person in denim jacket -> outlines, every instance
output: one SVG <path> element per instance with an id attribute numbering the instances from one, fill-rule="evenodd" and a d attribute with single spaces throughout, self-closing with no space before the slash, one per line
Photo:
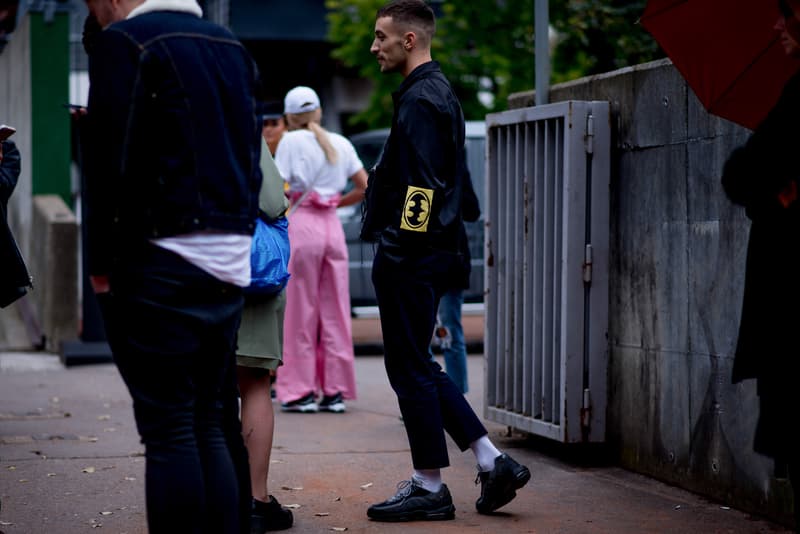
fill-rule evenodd
<path id="1" fill-rule="evenodd" d="M 114 360 L 132 396 L 137 427 L 145 446 L 147 515 L 149 532 L 209 532 L 231 534 L 246 531 L 249 514 L 239 507 L 250 502 L 247 456 L 235 410 L 225 409 L 236 404 L 235 342 L 243 305 L 242 288 L 250 284 L 250 250 L 260 187 L 261 123 L 255 109 L 259 73 L 246 49 L 228 30 L 202 19 L 202 11 L 194 0 L 86 0 L 90 11 L 103 30 L 89 36 L 90 84 L 88 111 L 87 175 L 85 196 L 90 283 L 98 295 Z"/>

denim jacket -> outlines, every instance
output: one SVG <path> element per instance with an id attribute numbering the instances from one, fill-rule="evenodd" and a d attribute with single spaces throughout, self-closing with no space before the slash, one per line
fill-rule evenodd
<path id="1" fill-rule="evenodd" d="M 256 217 L 261 179 L 259 164 L 262 129 L 255 110 L 258 75 L 254 62 L 242 44 L 227 30 L 191 14 L 157 10 L 114 23 L 98 35 L 90 54 L 89 137 L 85 190 L 89 239 L 89 274 L 108 274 L 113 259 L 136 242 L 205 230 L 217 230 L 230 233 L 252 234 Z"/>

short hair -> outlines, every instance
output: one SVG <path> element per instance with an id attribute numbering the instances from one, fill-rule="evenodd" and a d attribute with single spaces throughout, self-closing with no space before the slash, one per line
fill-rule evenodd
<path id="1" fill-rule="evenodd" d="M 429 45 L 435 32 L 436 26 L 434 12 L 424 0 L 391 0 L 377 11 L 376 18 L 391 17 L 395 23 L 398 23 L 403 26 L 410 26 L 420 29 L 424 33 L 423 38 Z"/>

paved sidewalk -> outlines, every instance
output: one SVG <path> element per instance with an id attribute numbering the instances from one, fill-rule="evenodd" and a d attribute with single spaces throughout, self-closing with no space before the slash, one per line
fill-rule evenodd
<path id="1" fill-rule="evenodd" d="M 616 467 L 575 465 L 551 455 L 519 435 L 508 436 L 506 427 L 488 423 L 489 432 L 497 445 L 531 468 L 533 478 L 516 499 L 494 516 L 480 516 L 473 507 L 480 490 L 475 484 L 474 458 L 451 447 L 451 465 L 443 475 L 453 494 L 457 510 L 454 522 L 387 524 L 370 522 L 365 515 L 366 507 L 395 493 L 395 483 L 411 474 L 410 456 L 396 401 L 385 377 L 381 357 L 359 356 L 356 363 L 359 400 L 350 402 L 346 414 L 278 414 L 269 490 L 284 504 L 295 505 L 295 526 L 290 532 L 317 533 L 341 531 L 371 533 L 441 532 L 582 534 L 601 533 L 787 533 L 787 529 Z M 142 446 L 138 442 L 127 393 L 113 365 L 107 364 L 63 369 L 57 357 L 40 353 L 28 354 L 0 353 L 0 532 L 7 534 L 69 534 L 91 532 L 139 534 L 147 532 L 144 507 Z M 480 411 L 483 360 L 480 356 L 469 356 L 470 400 Z"/>

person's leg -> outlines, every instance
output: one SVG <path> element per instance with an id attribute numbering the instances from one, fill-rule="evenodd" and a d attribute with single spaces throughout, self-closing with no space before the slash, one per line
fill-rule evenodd
<path id="1" fill-rule="evenodd" d="M 137 261 L 126 264 L 125 272 L 116 273 L 112 280 L 114 295 L 107 304 L 107 331 L 116 364 L 132 395 L 137 426 L 145 446 L 146 464 L 146 497 L 149 531 L 154 534 L 165 532 L 206 532 L 210 525 L 215 532 L 239 534 L 237 475 L 222 427 L 225 378 L 232 361 L 233 341 L 242 305 L 241 291 L 221 283 L 172 254 L 149 247 Z"/>
<path id="2" fill-rule="evenodd" d="M 274 414 L 270 391 L 270 378 L 269 371 L 265 369 L 243 367 L 239 366 L 237 372 L 241 397 L 241 410 L 242 432 L 248 455 L 250 468 L 251 490 L 253 498 L 265 502 L 269 501 L 268 482 L 269 465 L 274 433 Z"/>
<path id="3" fill-rule="evenodd" d="M 232 366 L 229 373 L 228 382 L 229 393 L 225 398 L 223 410 L 223 429 L 226 439 L 227 445 L 231 455 L 238 482 L 240 530 L 241 534 L 250 534 L 250 512 L 252 503 L 249 460 L 242 435 L 242 427 L 239 416 L 239 390 L 236 375 L 236 367 Z"/>
<path id="4" fill-rule="evenodd" d="M 460 389 L 463 394 L 468 393 L 468 382 L 466 348 L 462 320 L 463 289 L 450 289 L 443 294 L 438 308 L 440 321 L 450 334 L 449 344 L 442 348 L 446 373 Z"/>
<path id="5" fill-rule="evenodd" d="M 319 344 L 322 371 L 320 377 L 323 393 L 328 399 L 340 393 L 344 399 L 356 399 L 355 368 L 349 290 L 349 269 L 346 243 L 341 224 L 334 210 L 330 210 L 325 223 L 329 230 L 327 247 L 320 274 L 319 298 L 320 326 L 320 340 Z"/>
<path id="6" fill-rule="evenodd" d="M 317 373 L 316 364 L 317 356 L 319 313 L 319 274 L 324 244 L 311 209 L 299 208 L 291 217 L 289 227 L 291 250 L 289 269 L 291 276 L 286 288 L 286 302 L 284 326 L 284 342 L 283 365 L 278 374 L 275 386 L 278 400 L 284 405 L 300 399 L 309 394 L 316 394 L 317 384 Z M 307 411 L 316 411 L 317 406 L 314 401 L 313 406 L 309 405 Z"/>

